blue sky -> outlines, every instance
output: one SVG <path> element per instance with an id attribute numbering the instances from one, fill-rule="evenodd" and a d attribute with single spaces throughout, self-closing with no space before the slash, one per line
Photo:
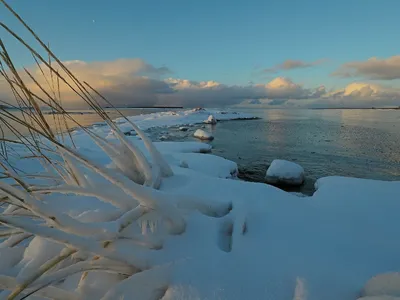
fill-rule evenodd
<path id="1" fill-rule="evenodd" d="M 321 1 L 311 0 L 272 1 L 262 0 L 243 1 L 211 0 L 197 1 L 179 0 L 137 1 L 73 0 L 65 1 L 43 0 L 8 0 L 14 9 L 37 31 L 44 41 L 50 41 L 53 49 L 62 60 L 101 61 L 111 61 L 122 58 L 139 58 L 156 67 L 166 66 L 173 72 L 172 77 L 198 81 L 213 80 L 229 85 L 244 85 L 250 82 L 265 84 L 277 76 L 284 76 L 305 87 L 324 85 L 328 88 L 338 88 L 352 82 L 354 78 L 343 78 L 329 75 L 346 62 L 365 61 L 371 57 L 387 58 L 399 54 L 400 45 L 398 13 L 400 9 L 400 1 L 352 0 Z M 287 70 L 272 74 L 261 72 L 266 68 L 271 68 L 287 60 L 299 60 L 305 62 L 313 62 L 325 58 L 323 63 L 311 67 Z M 3 38 L 19 64 L 27 64 L 32 61 L 27 54 L 22 54 L 14 41 L 6 36 Z M 1 19 L 7 24 L 19 28 L 11 15 L 0 9 Z"/>

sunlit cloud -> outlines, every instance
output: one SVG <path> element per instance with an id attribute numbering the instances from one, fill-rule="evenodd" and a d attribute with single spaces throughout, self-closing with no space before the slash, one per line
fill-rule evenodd
<path id="1" fill-rule="evenodd" d="M 307 89 L 287 78 L 278 77 L 265 84 L 229 85 L 214 81 L 196 81 L 171 77 L 166 77 L 174 74 L 166 67 L 156 67 L 140 59 L 120 60 L 104 62 L 86 62 L 77 60 L 63 62 L 74 75 L 82 81 L 88 82 L 94 88 L 104 95 L 113 104 L 119 106 L 145 106 L 164 105 L 168 106 L 175 105 L 187 107 L 200 106 L 221 106 L 237 104 L 249 99 L 264 99 L 285 101 L 289 99 L 297 99 L 316 98 L 323 91 L 319 89 Z M 69 107 L 81 107 L 83 102 L 66 84 L 60 83 L 60 91 L 65 105 Z M 42 86 L 47 87 L 50 74 L 46 74 L 47 81 L 42 75 L 38 67 L 28 68 L 31 73 L 36 74 L 38 81 Z M 30 89 L 36 93 L 41 94 L 40 88 L 26 78 Z M 66 78 L 65 74 L 60 72 Z"/>
<path id="2" fill-rule="evenodd" d="M 67 61 L 63 63 L 82 81 L 86 81 L 102 94 L 113 104 L 117 106 L 153 106 L 158 105 L 192 107 L 201 106 L 208 107 L 212 106 L 216 107 L 242 104 L 247 105 L 265 105 L 277 107 L 338 106 L 348 107 L 353 106 L 361 107 L 366 106 L 400 106 L 400 89 L 369 83 L 352 83 L 342 89 L 334 90 L 327 90 L 325 86 L 311 87 L 306 87 L 286 77 L 277 77 L 265 83 L 256 83 L 250 82 L 245 85 L 229 85 L 212 80 L 206 81 L 197 81 L 173 77 L 174 73 L 169 68 L 154 66 L 140 59 L 121 59 L 121 60 L 101 62 Z M 84 103 L 66 84 L 60 83 L 60 87 L 63 103 L 67 108 L 78 108 L 85 107 Z M 32 73 L 36 75 L 39 83 L 45 88 L 49 87 L 50 74 L 46 74 L 47 80 L 42 76 L 40 69 L 36 66 L 27 69 Z M 12 96 L 5 83 L 0 80 L 0 96 L 2 100 Z M 28 88 L 39 95 L 43 95 L 38 87 L 25 75 Z"/>
<path id="3" fill-rule="evenodd" d="M 373 107 L 389 107 L 400 106 L 400 89 L 375 84 L 359 82 L 348 84 L 345 88 L 327 93 L 317 100 L 307 104 L 307 106 L 316 107 L 352 107 L 356 108 Z"/>
<path id="4" fill-rule="evenodd" d="M 375 80 L 389 80 L 400 79 L 400 55 L 396 55 L 398 56 L 393 56 L 386 59 L 381 59 L 373 57 L 365 61 L 359 61 L 349 62 L 344 64 L 337 70 L 331 75 L 335 76 L 344 77 L 346 78 L 351 77 L 357 77 Z"/>

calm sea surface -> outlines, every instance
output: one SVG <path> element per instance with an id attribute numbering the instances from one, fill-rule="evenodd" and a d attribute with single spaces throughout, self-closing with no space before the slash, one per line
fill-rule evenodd
<path id="1" fill-rule="evenodd" d="M 293 161 L 302 165 L 306 172 L 307 179 L 304 187 L 299 190 L 306 193 L 312 192 L 314 181 L 322 176 L 336 175 L 386 180 L 400 180 L 400 110 L 313 110 L 241 109 L 263 118 L 259 120 L 247 121 L 223 122 L 209 128 L 216 138 L 212 143 L 214 147 L 213 152 L 238 163 L 244 179 L 255 181 L 263 181 L 266 169 L 273 159 L 279 158 Z"/>
<path id="2" fill-rule="evenodd" d="M 306 172 L 306 182 L 304 186 L 297 190 L 308 194 L 312 193 L 315 180 L 321 177 L 332 175 L 336 175 L 386 180 L 400 180 L 400 110 L 300 110 L 254 109 L 241 108 L 236 110 L 254 114 L 263 119 L 255 120 L 220 122 L 215 125 L 198 125 L 190 128 L 188 132 L 181 132 L 176 128 L 166 129 L 155 129 L 150 131 L 152 138 L 158 140 L 161 136 L 168 140 L 194 140 L 193 131 L 201 126 L 205 126 L 205 130 L 212 132 L 215 138 L 211 143 L 213 147 L 213 153 L 234 161 L 238 163 L 242 179 L 262 182 L 267 168 L 273 159 L 279 158 L 294 161 L 302 165 Z M 98 116 L 94 114 L 77 114 L 73 116 L 83 125 L 88 125 L 100 121 Z M 161 109 L 127 109 L 122 111 L 126 115 L 134 115 L 159 111 Z M 115 112 L 108 112 L 113 119 L 119 116 Z M 45 118 L 54 118 L 50 115 Z"/>

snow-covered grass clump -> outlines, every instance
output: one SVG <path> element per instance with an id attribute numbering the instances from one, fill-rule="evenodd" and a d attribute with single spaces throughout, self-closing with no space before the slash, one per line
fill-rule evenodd
<path id="1" fill-rule="evenodd" d="M 266 173 L 266 180 L 268 183 L 275 184 L 298 185 L 301 185 L 304 181 L 304 169 L 298 164 L 288 161 L 275 159 L 277 160 L 273 160 Z"/>

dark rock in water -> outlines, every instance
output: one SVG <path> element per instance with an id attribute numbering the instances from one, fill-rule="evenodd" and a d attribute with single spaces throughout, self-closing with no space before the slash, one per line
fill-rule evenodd
<path id="1" fill-rule="evenodd" d="M 125 132 L 124 131 L 124 135 L 129 136 L 136 136 L 137 135 L 136 131 L 132 130 L 131 131 Z"/>
<path id="2" fill-rule="evenodd" d="M 179 127 L 179 131 L 188 131 L 188 127 L 187 127 L 181 126 L 183 127 Z"/>

